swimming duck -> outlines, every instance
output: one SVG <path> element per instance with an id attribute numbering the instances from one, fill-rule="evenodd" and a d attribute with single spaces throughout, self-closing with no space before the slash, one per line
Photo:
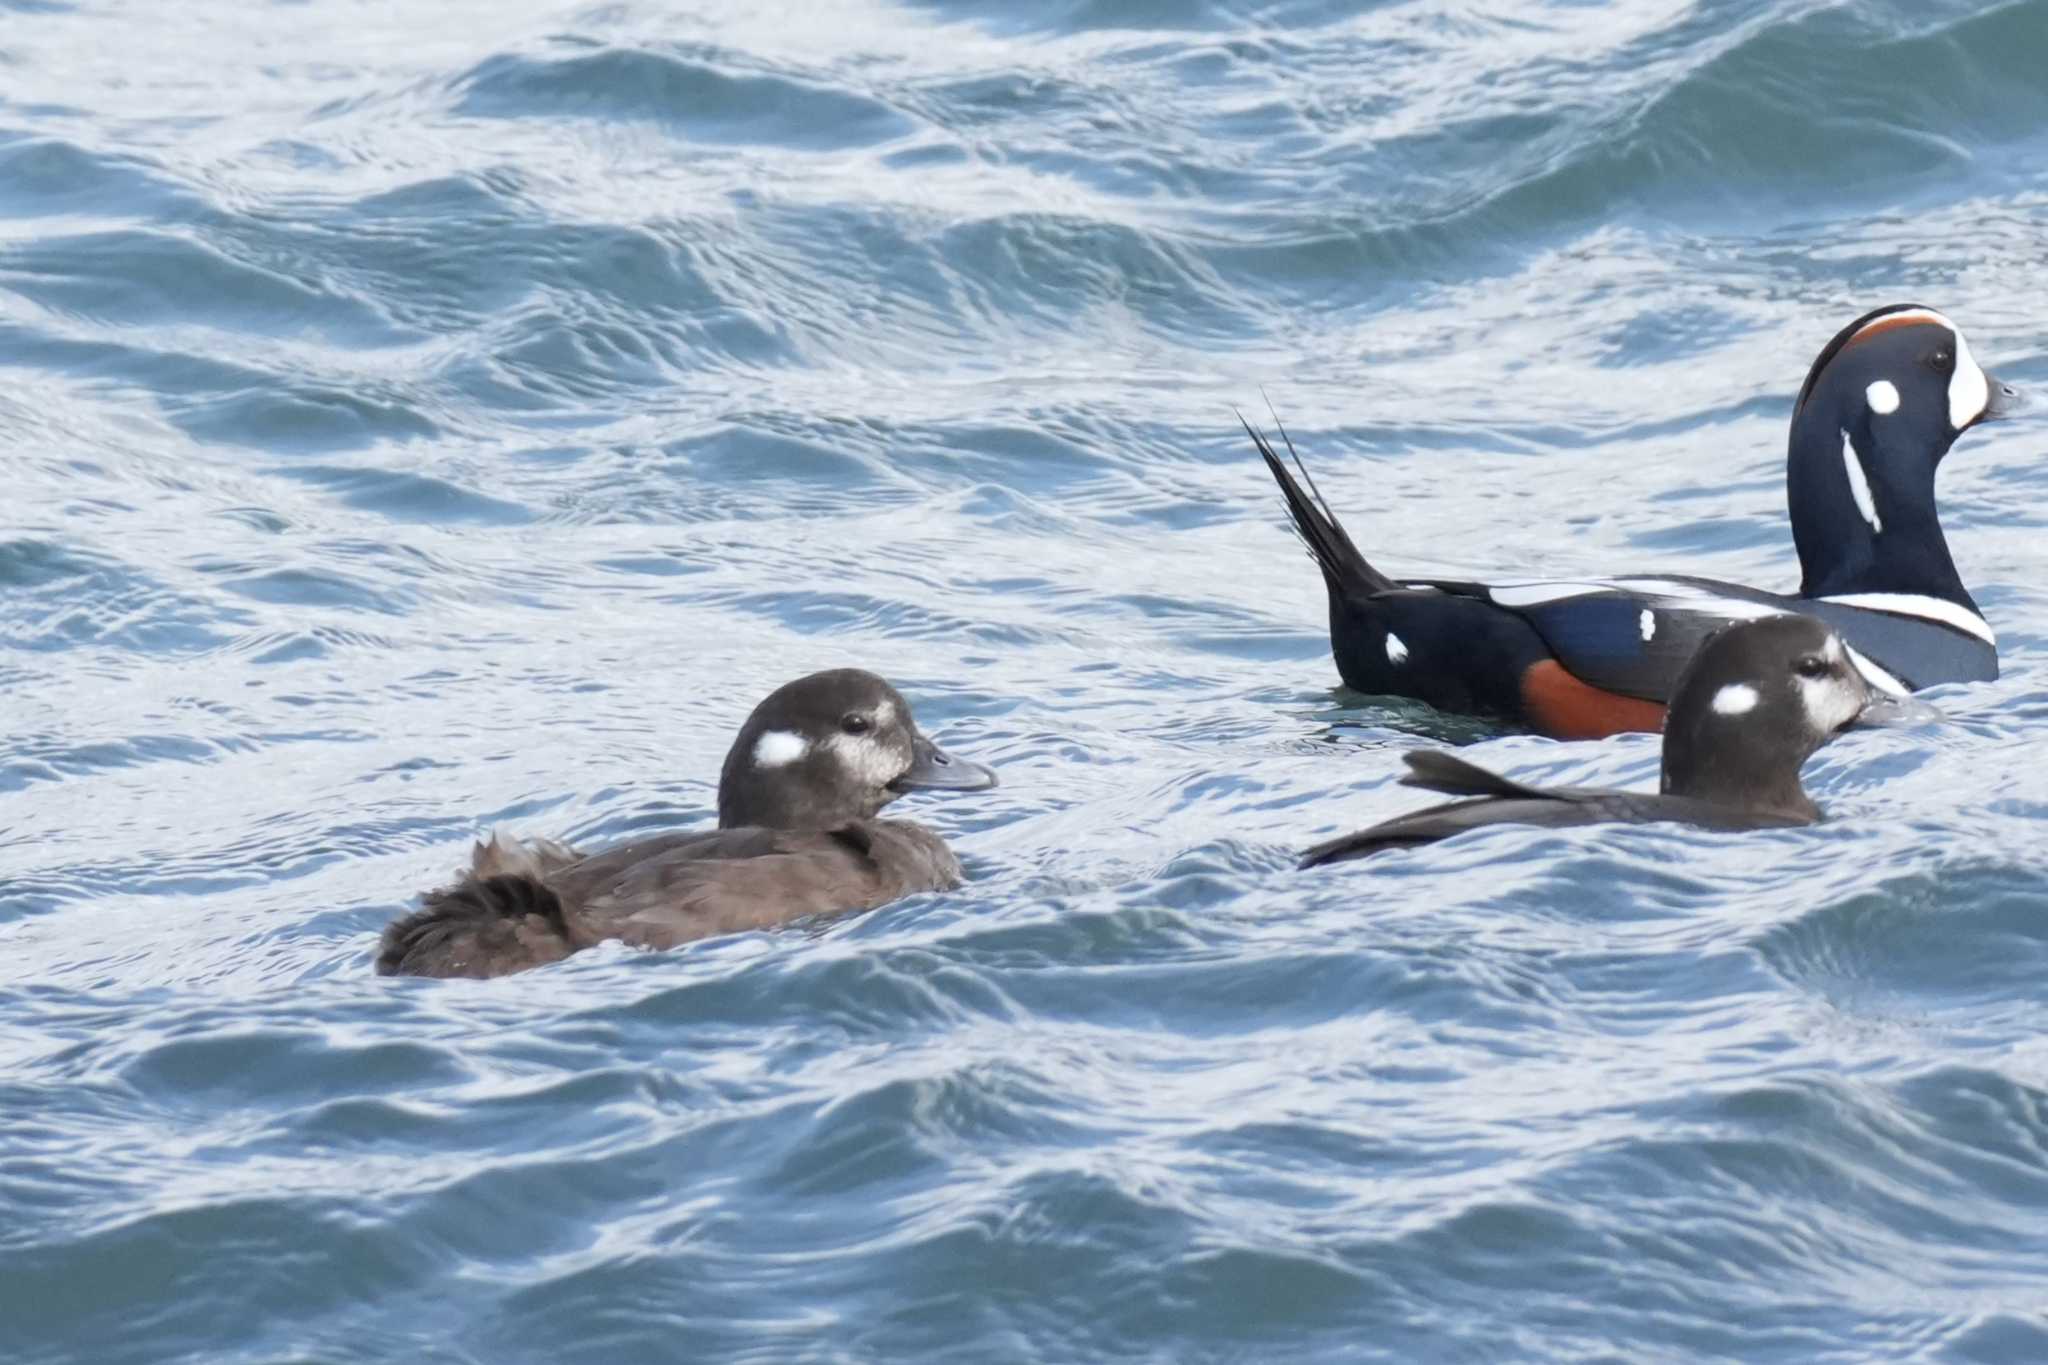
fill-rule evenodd
<path id="1" fill-rule="evenodd" d="M 497 836 L 473 849 L 472 864 L 454 884 L 426 894 L 422 908 L 387 927 L 375 965 L 380 974 L 491 978 L 549 963 L 607 939 L 662 949 L 705 937 L 781 925 L 800 918 L 874 908 L 904 896 L 959 885 L 961 865 L 939 835 L 913 822 L 876 819 L 881 809 L 909 790 L 976 791 L 997 785 L 993 770 L 945 753 L 918 730 L 907 701 L 884 679 L 865 671 L 836 668 L 780 686 L 753 710 L 728 753 L 721 772 L 716 830 L 665 834 L 587 853 L 547 840 L 516 841 Z"/>
<path id="2" fill-rule="evenodd" d="M 1296 456 L 1299 480 L 1260 433 L 1246 427 L 1287 502 L 1292 520 L 1322 570 L 1328 591 L 1333 652 L 1344 683 L 1361 692 L 1413 697 L 1446 711 L 1490 715 L 1555 738 L 1582 738 L 1658 729 L 1680 673 L 1705 636 L 1727 623 L 1790 610 L 1817 617 L 1840 632 L 1862 672 L 1886 691 L 1901 693 L 1945 682 L 1992 679 L 1998 672 L 1996 639 L 1955 568 L 1939 522 L 1934 494 L 1935 470 L 1961 432 L 2021 409 L 2020 393 L 1982 370 L 1960 328 L 1939 312 L 1918 304 L 1893 304 L 1856 318 L 1823 348 L 1795 399 L 1788 446 L 1787 484 L 1790 518 L 1803 576 L 1798 595 L 1783 595 L 1690 575 L 1638 575 L 1613 579 L 1506 583 L 1389 579 L 1359 553 Z"/>
<path id="3" fill-rule="evenodd" d="M 1901 723 L 1939 714 L 1922 702 L 1881 693 L 1860 673 L 1840 635 L 1812 617 L 1785 614 L 1724 627 L 1701 647 L 1677 685 L 1663 742 L 1660 791 L 1654 793 L 1602 788 L 1541 788 L 1519 783 L 1444 752 L 1409 753 L 1402 783 L 1465 799 L 1421 810 L 1316 845 L 1301 858 L 1304 867 L 1362 857 L 1391 848 L 1429 843 L 1482 826 L 1507 824 L 1561 827 L 1603 823 L 1673 822 L 1725 831 L 1814 824 L 1821 815 L 1800 782 L 1800 767 L 1821 745 L 1850 726 Z"/>

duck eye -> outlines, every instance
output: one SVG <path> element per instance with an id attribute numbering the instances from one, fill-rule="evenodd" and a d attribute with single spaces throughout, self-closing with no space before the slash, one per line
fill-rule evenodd
<path id="1" fill-rule="evenodd" d="M 840 726 L 843 732 L 854 735 L 863 734 L 870 730 L 872 723 L 867 717 L 858 713 L 848 713 L 840 720 Z"/>
<path id="2" fill-rule="evenodd" d="M 1818 655 L 1809 655 L 1801 658 L 1794 664 L 1794 671 L 1803 678 L 1816 679 L 1828 676 L 1832 670 L 1828 662 Z"/>
<path id="3" fill-rule="evenodd" d="M 1938 371 L 1946 373 L 1954 367 L 1954 354 L 1950 349 L 1943 347 L 1935 350 L 1929 357 L 1929 364 Z"/>

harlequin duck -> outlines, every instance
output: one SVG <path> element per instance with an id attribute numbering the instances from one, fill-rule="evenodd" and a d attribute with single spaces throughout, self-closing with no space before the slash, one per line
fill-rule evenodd
<path id="1" fill-rule="evenodd" d="M 1725 627 L 1708 638 L 1677 682 L 1663 744 L 1661 788 L 1657 793 L 1595 788 L 1536 788 L 1512 781 L 1444 752 L 1408 753 L 1405 784 L 1467 799 L 1424 809 L 1318 845 L 1303 855 L 1303 867 L 1365 856 L 1386 849 L 1428 843 L 1486 825 L 1509 824 L 1561 827 L 1600 823 L 1675 822 L 1715 829 L 1738 830 L 1806 825 L 1821 817 L 1800 783 L 1800 766 L 1816 749 L 1850 725 L 1899 723 L 1938 715 L 1922 701 L 1881 693 L 1864 678 L 1839 635 L 1811 616 L 1784 614 Z"/>
<path id="2" fill-rule="evenodd" d="M 802 917 L 870 909 L 909 894 L 958 886 L 961 866 L 940 836 L 914 823 L 875 818 L 883 806 L 910 790 L 976 791 L 997 785 L 993 770 L 947 754 L 919 732 L 906 700 L 885 680 L 865 671 L 841 669 L 813 674 L 778 688 L 753 710 L 723 762 L 717 830 L 659 835 L 588 854 L 547 840 L 509 841 L 496 836 L 473 850 L 472 865 L 453 885 L 426 894 L 422 909 L 388 926 L 375 967 L 380 974 L 491 978 L 550 963 L 608 938 L 659 949 L 714 935 L 773 927 Z"/>
<path id="3" fill-rule="evenodd" d="M 1815 616 L 1839 630 L 1867 677 L 1898 694 L 1939 683 L 1996 678 L 1996 639 L 1957 573 L 1936 515 L 1935 468 L 1963 430 L 2018 410 L 2022 397 L 1979 367 L 1962 332 L 1944 315 L 1918 304 L 1895 304 L 1870 312 L 1841 330 L 1820 353 L 1794 402 L 1788 450 L 1788 503 L 1803 579 L 1795 597 L 1692 576 L 1642 575 L 1607 580 L 1503 583 L 1388 579 L 1359 553 L 1295 456 L 1299 482 L 1268 442 L 1246 424 L 1327 584 L 1333 650 L 1342 680 L 1357 691 L 1413 697 L 1445 711 L 1486 714 L 1560 739 L 1657 730 L 1677 678 L 1704 636 L 1727 622 L 1789 609 Z"/>

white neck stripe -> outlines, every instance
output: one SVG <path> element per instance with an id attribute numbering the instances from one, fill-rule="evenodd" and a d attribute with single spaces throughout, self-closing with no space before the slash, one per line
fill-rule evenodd
<path id="1" fill-rule="evenodd" d="M 1997 642 L 1994 632 L 1981 616 L 1961 605 L 1947 600 L 1919 594 L 1876 592 L 1833 595 L 1817 599 L 1824 602 L 1920 619 L 1943 625 L 1970 635 L 1994 647 Z"/>
<path id="2" fill-rule="evenodd" d="M 1882 523 L 1875 507 L 1873 495 L 1858 453 L 1854 447 L 1850 434 L 1845 430 L 1843 434 L 1842 458 L 1851 494 L 1859 512 L 1875 533 L 1882 533 Z"/>

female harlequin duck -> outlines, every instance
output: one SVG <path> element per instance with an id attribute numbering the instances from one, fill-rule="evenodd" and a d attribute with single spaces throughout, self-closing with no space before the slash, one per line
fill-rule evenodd
<path id="1" fill-rule="evenodd" d="M 880 809 L 908 790 L 979 791 L 997 785 L 991 769 L 946 754 L 918 731 L 906 700 L 882 678 L 857 669 L 819 672 L 781 687 L 754 709 L 725 759 L 719 785 L 719 827 L 712 831 L 662 835 L 587 854 L 550 841 L 510 842 L 497 837 L 474 848 L 471 867 L 454 885 L 426 894 L 423 908 L 387 927 L 375 966 L 381 974 L 493 977 L 552 962 L 606 939 L 661 949 L 712 935 L 777 926 L 802 917 L 869 909 L 909 894 L 958 886 L 962 868 L 940 836 L 914 823 L 875 819 Z"/>
<path id="2" fill-rule="evenodd" d="M 1413 697 L 1446 711 L 1488 714 L 1560 739 L 1657 729 L 1680 672 L 1704 636 L 1727 622 L 1789 609 L 1817 617 L 1840 631 L 1860 667 L 1880 688 L 1899 693 L 1940 683 L 1997 677 L 1996 639 L 1958 575 L 1936 515 L 1935 469 L 1962 431 L 2020 408 L 2021 395 L 1980 368 L 1959 328 L 1932 308 L 1900 303 L 1870 312 L 1841 330 L 1820 353 L 1794 403 L 1787 468 L 1789 510 L 1804 580 L 1796 597 L 1696 577 L 1644 575 L 1609 580 L 1502 584 L 1388 579 L 1358 552 L 1303 469 L 1299 482 L 1261 435 L 1251 433 L 1327 583 L 1333 648 L 1340 675 L 1356 691 Z"/>
<path id="3" fill-rule="evenodd" d="M 1818 810 L 1802 788 L 1801 764 L 1826 741 L 1850 725 L 1896 723 L 1935 716 L 1934 709 L 1914 699 L 1881 693 L 1863 677 L 1839 635 L 1811 616 L 1784 614 L 1725 627 L 1704 643 L 1677 683 L 1663 744 L 1661 791 L 1655 793 L 1593 788 L 1536 788 L 1511 781 L 1446 753 L 1409 753 L 1403 783 L 1467 799 L 1418 811 L 1318 845 L 1303 856 L 1303 867 L 1351 859 L 1388 849 L 1430 843 L 1483 825 L 1510 824 L 1558 827 L 1602 823 L 1675 822 L 1716 829 L 1753 829 L 1806 825 L 1820 819 Z"/>

